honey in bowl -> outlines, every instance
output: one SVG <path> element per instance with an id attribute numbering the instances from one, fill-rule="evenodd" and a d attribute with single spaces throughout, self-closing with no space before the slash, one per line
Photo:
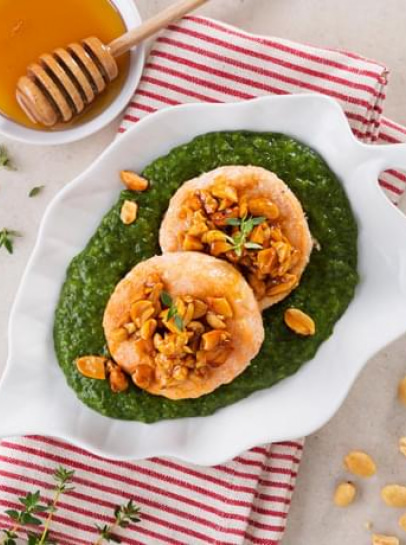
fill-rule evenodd
<path id="1" fill-rule="evenodd" d="M 25 74 L 28 65 L 38 59 L 40 55 L 90 36 L 96 36 L 104 43 L 108 43 L 126 31 L 125 23 L 113 3 L 108 0 L 0 0 L 0 113 L 12 120 L 27 127 L 42 130 L 50 130 L 31 122 L 18 103 L 16 97 L 16 88 L 19 77 Z M 116 59 L 118 65 L 119 75 L 95 101 L 80 115 L 75 117 L 71 123 L 53 127 L 52 131 L 83 123 L 95 117 L 111 104 L 119 93 L 127 77 L 129 64 L 129 53 Z"/>

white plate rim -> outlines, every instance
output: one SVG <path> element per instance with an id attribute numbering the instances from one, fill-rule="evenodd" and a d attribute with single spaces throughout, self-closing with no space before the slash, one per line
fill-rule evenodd
<path id="1" fill-rule="evenodd" d="M 376 182 L 378 173 L 388 167 L 406 166 L 405 147 L 401 145 L 375 147 L 362 144 L 352 135 L 342 110 L 334 100 L 320 95 L 309 94 L 280 97 L 265 97 L 242 103 L 220 104 L 192 104 L 166 109 L 147 117 L 118 139 L 82 174 L 61 191 L 50 204 L 43 219 L 35 248 L 25 271 L 10 317 L 10 355 L 5 374 L 0 385 L 0 411 L 6 404 L 13 403 L 13 390 L 16 386 L 13 370 L 18 349 L 17 329 L 30 317 L 24 314 L 24 287 L 35 272 L 36 260 L 44 244 L 45 233 L 55 209 L 79 188 L 85 191 L 93 172 L 126 146 L 155 127 L 165 131 L 175 119 L 185 121 L 170 129 L 176 132 L 166 145 L 168 150 L 176 143 L 189 140 L 185 133 L 186 120 L 192 117 L 201 121 L 197 126 L 211 124 L 218 131 L 219 125 L 209 120 L 225 116 L 230 127 L 231 119 L 238 119 L 251 129 L 249 119 L 269 114 L 269 130 L 281 129 L 276 119 L 279 113 L 293 112 L 289 122 L 285 122 L 286 132 L 293 135 L 296 126 L 300 134 L 299 124 L 314 122 L 312 133 L 305 140 L 321 153 L 336 173 L 347 178 L 344 183 L 357 195 L 361 190 L 353 186 L 353 176 L 367 179 L 361 193 L 373 201 L 375 211 L 385 217 L 386 234 L 394 234 L 391 246 L 385 250 L 384 257 L 390 270 L 406 271 L 406 249 L 401 244 L 401 236 L 406 235 L 406 221 L 403 215 L 387 201 Z M 309 362 L 296 374 L 270 389 L 260 392 L 209 417 L 182 420 L 152 424 L 112 422 L 82 406 L 83 420 L 97 422 L 92 434 L 87 427 L 76 429 L 65 425 L 64 420 L 51 423 L 46 419 L 44 406 L 34 405 L 35 410 L 21 411 L 19 415 L 5 424 L 0 422 L 0 435 L 35 433 L 59 437 L 99 455 L 117 459 L 137 459 L 158 455 L 173 456 L 185 461 L 208 465 L 222 462 L 248 448 L 265 442 L 287 440 L 306 435 L 319 428 L 336 412 L 366 360 L 362 358 L 354 368 L 345 368 L 345 381 L 337 385 L 334 399 L 322 396 L 319 411 L 313 411 L 303 402 L 303 420 L 290 420 L 278 425 L 271 421 L 267 428 L 258 416 L 258 425 L 247 427 L 245 419 L 259 414 L 258 407 L 266 407 L 266 399 L 273 398 L 277 406 L 283 407 L 297 388 L 296 384 L 302 380 L 312 392 L 313 385 L 309 383 L 307 373 L 314 361 Z M 109 432 L 113 437 L 119 427 L 123 431 L 136 430 L 141 439 L 137 442 L 128 441 L 118 448 L 96 435 L 100 430 L 100 419 L 110 421 Z M 372 342 L 369 356 L 406 331 L 406 327 L 398 323 Z M 394 289 L 390 291 L 390 298 L 406 293 L 405 279 L 394 278 Z M 406 325 L 406 306 L 391 299 L 392 310 Z M 223 425 L 230 424 L 229 437 L 219 445 L 217 427 Z M 233 413 L 238 406 L 239 430 L 233 429 Z M 211 448 L 206 437 L 216 438 L 216 449 Z M 328 341 L 320 349 L 315 359 L 322 357 Z M 60 373 L 59 367 L 53 366 L 52 375 Z M 348 161 L 344 166 L 340 165 L 344 153 Z M 376 328 L 378 319 L 367 317 Z M 337 325 L 336 332 L 342 327 L 343 318 Z M 110 191 L 119 191 L 118 182 Z M 197 425 L 202 433 L 192 432 Z M 326 144 L 326 132 L 332 136 Z M 364 286 L 362 282 L 355 299 Z M 331 145 L 332 138 L 337 143 L 335 147 Z M 139 445 L 142 438 L 147 444 Z M 378 302 L 386 308 L 385 301 Z M 312 377 L 317 383 L 320 377 Z M 357 216 L 362 211 L 355 209 Z M 354 301 L 349 310 L 356 306 Z M 168 439 L 169 431 L 173 437 Z"/>

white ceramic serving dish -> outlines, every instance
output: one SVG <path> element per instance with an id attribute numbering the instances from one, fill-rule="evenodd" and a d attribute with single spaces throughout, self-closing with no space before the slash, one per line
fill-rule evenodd
<path id="1" fill-rule="evenodd" d="M 145 58 L 144 46 L 142 44 L 131 51 L 129 71 L 127 78 L 120 92 L 113 102 L 96 117 L 80 125 L 69 127 L 65 129 L 51 131 L 31 129 L 23 126 L 0 114 L 0 134 L 16 140 L 36 145 L 54 145 L 65 144 L 80 140 L 93 134 L 105 127 L 123 111 L 133 95 L 141 77 Z M 127 28 L 131 29 L 141 24 L 141 17 L 134 1 L 124 0 L 111 0 L 120 14 Z"/>
<path id="2" fill-rule="evenodd" d="M 37 434 L 59 437 L 103 456 L 119 459 L 139 459 L 157 455 L 171 456 L 200 464 L 219 464 L 247 448 L 266 442 L 291 439 L 307 435 L 326 423 L 340 406 L 360 370 L 374 353 L 406 331 L 406 219 L 386 198 L 378 185 L 377 178 L 380 172 L 389 167 L 406 167 L 406 145 L 372 146 L 361 144 L 352 134 L 342 110 L 336 102 L 320 95 L 278 96 L 231 104 L 194 104 L 170 108 L 147 117 L 114 142 L 93 165 L 56 196 L 45 214 L 34 251 L 27 267 L 12 310 L 9 332 L 9 359 L 0 388 L 0 435 Z M 333 335 L 318 350 L 316 357 L 303 366 L 299 372 L 270 389 L 259 392 L 208 417 L 163 421 L 152 425 L 114 420 L 102 416 L 83 405 L 67 385 L 55 357 L 52 336 L 54 311 L 69 262 L 85 246 L 104 214 L 116 200 L 122 187 L 116 174 L 123 167 L 140 171 L 152 160 L 198 135 L 212 131 L 242 130 L 282 132 L 296 138 L 317 150 L 341 179 L 351 203 L 359 225 L 359 270 L 361 278 L 354 300 L 336 326 Z"/>

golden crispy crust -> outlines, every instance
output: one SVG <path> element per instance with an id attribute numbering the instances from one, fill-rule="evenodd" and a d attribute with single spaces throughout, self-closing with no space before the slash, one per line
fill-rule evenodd
<path id="1" fill-rule="evenodd" d="M 280 213 L 278 220 L 284 233 L 294 248 L 300 251 L 298 263 L 288 272 L 300 278 L 307 266 L 312 248 L 312 239 L 305 215 L 300 203 L 288 186 L 273 173 L 260 167 L 248 166 L 224 166 L 216 169 L 184 183 L 171 199 L 168 209 L 160 229 L 160 243 L 163 253 L 182 251 L 179 234 L 186 230 L 185 219 L 181 217 L 181 210 L 191 196 L 199 190 L 208 189 L 215 185 L 215 180 L 221 176 L 225 177 L 228 183 L 251 198 L 260 197 L 267 197 L 278 206 Z M 259 301 L 260 308 L 264 309 L 280 301 L 291 292 L 287 291 L 273 296 L 266 296 Z"/>
<path id="2" fill-rule="evenodd" d="M 252 291 L 240 273 L 228 263 L 204 254 L 193 252 L 167 254 L 155 257 L 136 265 L 117 286 L 107 305 L 104 316 L 103 325 L 110 352 L 117 363 L 130 374 L 134 373 L 135 367 L 143 362 L 131 339 L 119 342 L 112 339 L 112 332 L 121 327 L 129 320 L 131 303 L 135 301 L 148 275 L 158 273 L 165 285 L 165 289 L 172 297 L 188 295 L 202 299 L 209 297 L 226 297 L 232 306 L 233 314 L 229 327 L 232 338 L 232 349 L 226 362 L 222 366 L 211 369 L 208 378 L 193 377 L 173 386 L 162 388 L 154 381 L 146 391 L 172 399 L 196 398 L 211 392 L 223 384 L 229 383 L 237 376 L 243 372 L 258 352 L 264 339 L 264 331 L 260 311 Z"/>

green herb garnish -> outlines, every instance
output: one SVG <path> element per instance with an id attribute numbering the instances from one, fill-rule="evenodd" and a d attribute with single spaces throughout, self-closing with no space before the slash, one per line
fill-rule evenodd
<path id="1" fill-rule="evenodd" d="M 94 545 L 101 545 L 104 541 L 108 542 L 121 543 L 121 539 L 114 532 L 119 528 L 127 528 L 132 523 L 136 523 L 140 522 L 140 508 L 134 505 L 133 500 L 129 500 L 127 504 L 115 507 L 114 514 L 115 518 L 113 523 L 110 525 L 105 525 L 101 526 L 96 524 L 96 527 L 99 533 L 99 538 L 95 541 Z"/>
<path id="2" fill-rule="evenodd" d="M 16 237 L 20 237 L 22 236 L 19 232 L 3 228 L 0 232 L 0 249 L 3 245 L 8 252 L 8 253 L 12 254 L 13 252 L 13 246 L 14 240 L 12 240 Z"/>
<path id="3" fill-rule="evenodd" d="M 226 224 L 232 226 L 238 226 L 239 228 L 238 232 L 231 237 L 227 236 L 227 240 L 232 244 L 232 248 L 238 257 L 241 257 L 244 249 L 252 250 L 261 249 L 264 247 L 259 244 L 247 241 L 247 238 L 254 228 L 254 227 L 263 223 L 266 221 L 266 217 L 249 217 L 245 216 L 242 218 L 230 218 L 226 220 Z"/>
<path id="4" fill-rule="evenodd" d="M 36 196 L 40 193 L 41 193 L 45 186 L 43 185 L 39 186 L 37 186 L 32 188 L 29 193 L 28 196 L 31 198 Z"/>
<path id="5" fill-rule="evenodd" d="M 17 545 L 17 541 L 23 531 L 27 533 L 27 545 L 57 545 L 57 541 L 50 536 L 50 527 L 54 513 L 58 510 L 58 502 L 61 494 L 74 490 L 70 485 L 75 473 L 60 466 L 53 473 L 53 478 L 56 483 L 53 498 L 47 505 L 41 504 L 40 499 L 40 491 L 29 492 L 24 496 L 18 498 L 22 509 L 10 509 L 5 512 L 13 523 L 12 529 L 1 529 L 0 545 Z M 116 507 L 114 511 L 114 522 L 110 525 L 100 526 L 96 524 L 97 538 L 93 545 L 101 545 L 105 542 L 121 543 L 121 539 L 114 532 L 119 528 L 127 528 L 131 522 L 136 523 L 140 522 L 140 509 L 134 505 L 133 500 L 129 500 L 126 504 Z M 41 527 L 43 521 L 36 516 L 37 513 L 49 513 L 43 526 L 36 531 L 27 530 L 26 525 Z"/>
<path id="6" fill-rule="evenodd" d="M 40 491 L 38 490 L 35 492 L 29 492 L 24 496 L 18 498 L 19 502 L 23 507 L 19 509 L 9 509 L 5 511 L 6 515 L 13 521 L 13 526 L 10 530 L 2 530 L 3 538 L 0 545 L 17 545 L 18 532 L 24 525 L 31 525 L 38 526 L 42 524 L 42 520 L 35 516 L 38 513 L 45 513 L 48 507 L 40 503 Z"/>
<path id="7" fill-rule="evenodd" d="M 10 157 L 7 149 L 4 145 L 0 145 L 0 167 L 6 168 L 6 169 L 14 171 L 16 168 L 13 162 Z"/>
<path id="8" fill-rule="evenodd" d="M 162 291 L 161 294 L 161 300 L 164 305 L 169 308 L 168 317 L 167 315 L 168 320 L 174 317 L 174 322 L 178 330 L 183 331 L 184 327 L 184 323 L 182 318 L 179 314 L 175 303 L 171 297 L 168 292 Z"/>

